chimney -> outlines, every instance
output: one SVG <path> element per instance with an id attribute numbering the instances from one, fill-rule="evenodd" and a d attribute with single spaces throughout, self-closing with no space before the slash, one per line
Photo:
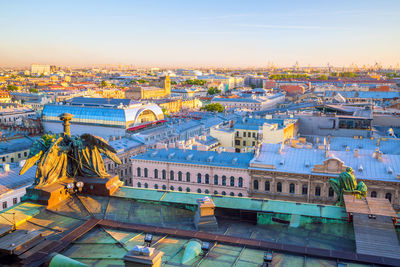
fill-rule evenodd
<path id="1" fill-rule="evenodd" d="M 140 246 L 136 245 L 133 249 L 128 252 L 123 258 L 126 267 L 142 266 L 151 267 L 161 267 L 162 263 L 162 258 L 164 254 L 163 252 L 151 247 L 144 246 Z"/>
<path id="2" fill-rule="evenodd" d="M 358 158 L 359 154 L 359 150 L 357 149 L 355 149 L 354 152 L 354 157 L 357 158 Z"/>

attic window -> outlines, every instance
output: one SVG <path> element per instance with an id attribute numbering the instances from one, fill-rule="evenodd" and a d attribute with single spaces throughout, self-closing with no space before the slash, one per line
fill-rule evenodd
<path id="1" fill-rule="evenodd" d="M 155 157 L 156 156 L 158 152 L 156 151 L 151 153 L 151 157 Z"/>
<path id="2" fill-rule="evenodd" d="M 389 165 L 387 168 L 387 173 L 389 174 L 393 174 L 393 170 Z"/>
<path id="3" fill-rule="evenodd" d="M 279 163 L 280 165 L 284 165 L 284 161 L 285 162 L 283 158 Z"/>
<path id="4" fill-rule="evenodd" d="M 360 163 L 358 170 L 360 172 L 364 171 L 363 170 L 363 167 Z"/>
<path id="5" fill-rule="evenodd" d="M 193 158 L 193 154 L 189 154 L 186 158 L 186 160 L 191 160 Z"/>

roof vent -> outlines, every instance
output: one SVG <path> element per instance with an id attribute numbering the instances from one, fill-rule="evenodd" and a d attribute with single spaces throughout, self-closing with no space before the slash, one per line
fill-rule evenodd
<path id="1" fill-rule="evenodd" d="M 193 154 L 189 154 L 186 158 L 186 160 L 191 160 L 193 158 Z"/>
<path id="2" fill-rule="evenodd" d="M 210 156 L 207 158 L 207 162 L 212 162 L 212 161 L 214 157 L 215 156 Z"/>
<path id="3" fill-rule="evenodd" d="M 156 156 L 158 152 L 156 151 L 155 151 L 151 153 L 151 156 L 152 158 Z"/>
<path id="4" fill-rule="evenodd" d="M 359 172 L 363 172 L 363 167 L 360 163 L 358 170 Z"/>
<path id="5" fill-rule="evenodd" d="M 238 160 L 238 158 L 236 157 L 232 160 L 232 164 L 236 164 Z"/>
<path id="6" fill-rule="evenodd" d="M 285 163 L 284 159 L 280 159 L 282 160 L 278 163 L 281 165 L 284 165 L 284 161 Z"/>
<path id="7" fill-rule="evenodd" d="M 172 159 L 175 155 L 175 152 L 172 152 L 174 153 L 170 153 L 168 156 L 168 159 Z"/>
<path id="8" fill-rule="evenodd" d="M 393 170 L 389 165 L 387 168 L 387 173 L 389 174 L 393 174 Z"/>
<path id="9" fill-rule="evenodd" d="M 305 162 L 305 167 L 308 167 L 306 168 L 310 167 L 310 162 L 308 161 Z"/>

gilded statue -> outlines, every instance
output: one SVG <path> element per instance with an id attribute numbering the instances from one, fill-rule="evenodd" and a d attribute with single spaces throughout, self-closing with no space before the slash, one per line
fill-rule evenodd
<path id="1" fill-rule="evenodd" d="M 72 119 L 73 115 L 66 113 L 59 116 L 63 122 L 64 130 L 63 134 L 58 134 L 50 135 L 46 134 L 33 143 L 29 153 L 28 158 L 20 172 L 20 175 L 24 173 L 37 162 L 37 168 L 34 185 L 37 188 L 52 184 L 63 178 L 88 177 L 107 178 L 111 176 L 105 170 L 102 154 L 106 156 L 116 163 L 121 164 L 120 160 L 116 155 L 115 149 L 108 144 L 103 138 L 89 134 L 83 134 L 79 136 L 75 135 L 71 136 L 70 131 L 70 125 L 69 121 Z"/>
<path id="2" fill-rule="evenodd" d="M 347 167 L 345 172 L 341 173 L 338 178 L 331 178 L 329 183 L 332 188 L 337 195 L 336 204 L 342 206 L 344 203 L 343 194 L 353 194 L 356 198 L 360 199 L 361 198 L 365 198 L 367 194 L 367 187 L 362 181 L 357 184 L 353 169 L 351 167 Z"/>

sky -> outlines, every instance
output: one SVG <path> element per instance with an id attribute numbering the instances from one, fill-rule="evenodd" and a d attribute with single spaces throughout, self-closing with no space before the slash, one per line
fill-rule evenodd
<path id="1" fill-rule="evenodd" d="M 350 0 L 280 1 L 224 0 L 159 0 L 124 1 L 120 0 L 107 1 L 71 0 L 44 1 L 38 0 L 2 0 L 0 4 L 0 67 L 28 66 L 33 63 L 66 66 L 89 66 L 109 64 L 121 64 L 145 67 L 264 67 L 271 63 L 281 66 L 293 66 L 297 61 L 300 66 L 347 66 L 353 63 L 359 65 L 373 65 L 377 62 L 385 66 L 400 64 L 400 0 Z"/>

